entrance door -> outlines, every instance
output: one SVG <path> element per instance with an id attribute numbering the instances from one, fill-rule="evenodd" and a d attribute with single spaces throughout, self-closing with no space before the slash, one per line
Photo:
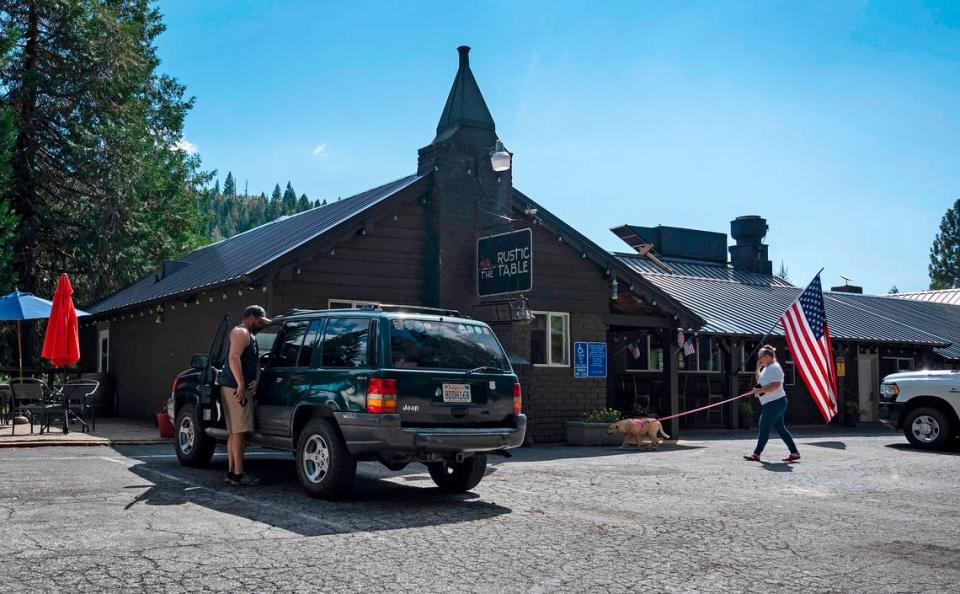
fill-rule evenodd
<path id="1" fill-rule="evenodd" d="M 860 420 L 868 422 L 877 420 L 877 407 L 879 384 L 879 371 L 878 356 L 874 354 L 860 354 L 858 358 L 858 375 Z"/>

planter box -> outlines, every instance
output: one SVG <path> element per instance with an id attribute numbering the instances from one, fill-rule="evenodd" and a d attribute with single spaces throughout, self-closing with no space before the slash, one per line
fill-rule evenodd
<path id="1" fill-rule="evenodd" d="M 618 434 L 608 435 L 606 430 L 610 423 L 590 423 L 575 421 L 565 422 L 566 428 L 566 442 L 572 445 L 583 446 L 620 445 L 623 440 L 623 435 Z"/>

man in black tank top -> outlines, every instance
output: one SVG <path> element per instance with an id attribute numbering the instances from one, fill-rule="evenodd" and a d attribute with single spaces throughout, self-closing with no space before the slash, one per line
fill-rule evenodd
<path id="1" fill-rule="evenodd" d="M 258 348 L 254 335 L 271 321 L 266 315 L 264 308 L 258 305 L 251 305 L 244 310 L 241 324 L 234 328 L 229 334 L 229 354 L 220 378 L 222 404 L 229 436 L 227 441 L 228 459 L 227 483 L 235 485 L 254 485 L 258 480 L 252 477 L 244 477 L 243 459 L 246 435 L 254 429 L 254 407 L 253 398 L 256 391 L 260 368 Z"/>

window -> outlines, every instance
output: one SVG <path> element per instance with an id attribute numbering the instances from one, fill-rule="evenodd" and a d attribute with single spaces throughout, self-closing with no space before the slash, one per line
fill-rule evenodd
<path id="1" fill-rule="evenodd" d="M 327 306 L 331 309 L 358 309 L 370 305 L 379 305 L 378 302 L 337 299 L 330 299 Z"/>
<path id="2" fill-rule="evenodd" d="M 97 371 L 100 373 L 109 373 L 109 329 L 99 330 L 98 336 L 99 344 L 99 354 Z"/>
<path id="3" fill-rule="evenodd" d="M 309 367 L 313 365 L 315 348 L 319 337 L 322 326 L 322 320 L 313 320 L 309 327 L 299 354 L 297 367 Z"/>
<path id="4" fill-rule="evenodd" d="M 531 335 L 531 362 L 535 365 L 569 366 L 570 339 L 569 332 L 569 314 L 565 313 L 545 312 L 534 312 L 533 328 Z"/>
<path id="5" fill-rule="evenodd" d="M 328 318 L 321 347 L 322 351 L 321 367 L 338 368 L 359 368 L 368 366 L 368 342 L 370 321 L 368 319 Z"/>
<path id="6" fill-rule="evenodd" d="M 390 322 L 391 364 L 396 368 L 471 369 L 483 366 L 496 368 L 506 371 L 510 369 L 507 358 L 495 335 L 488 327 L 477 324 L 394 318 Z"/>
<path id="7" fill-rule="evenodd" d="M 914 370 L 914 359 L 907 357 L 881 357 L 880 362 L 880 377 L 882 378 L 887 375 L 899 372 L 912 371 Z"/>
<path id="8" fill-rule="evenodd" d="M 272 351 L 281 327 L 279 324 L 276 324 L 265 327 L 255 334 L 255 339 L 260 353 L 271 353 Z"/>
<path id="9" fill-rule="evenodd" d="M 633 342 L 634 348 L 628 346 L 624 353 L 626 358 L 625 367 L 625 371 L 662 371 L 664 363 L 664 349 L 660 338 L 656 336 L 645 335 Z"/>
<path id="10" fill-rule="evenodd" d="M 717 373 L 722 370 L 722 355 L 719 342 L 714 336 L 697 336 L 693 338 L 694 352 L 688 355 L 684 349 L 678 357 L 680 364 L 680 370 L 688 372 L 702 372 Z"/>
<path id="11" fill-rule="evenodd" d="M 309 321 L 296 321 L 284 324 L 280 333 L 274 344 L 274 348 L 270 362 L 272 367 L 296 367 L 298 360 L 299 352 L 310 323 Z"/>
<path id="12" fill-rule="evenodd" d="M 783 385 L 787 386 L 791 386 L 795 385 L 796 381 L 796 374 L 795 365 L 792 361 L 788 360 L 782 363 L 782 368 L 784 372 L 784 378 Z"/>

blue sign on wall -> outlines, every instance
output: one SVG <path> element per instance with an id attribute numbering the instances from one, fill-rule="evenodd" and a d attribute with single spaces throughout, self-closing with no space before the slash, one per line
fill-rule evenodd
<path id="1" fill-rule="evenodd" d="M 577 378 L 603 378 L 607 377 L 607 344 L 602 342 L 574 342 L 574 376 Z"/>

